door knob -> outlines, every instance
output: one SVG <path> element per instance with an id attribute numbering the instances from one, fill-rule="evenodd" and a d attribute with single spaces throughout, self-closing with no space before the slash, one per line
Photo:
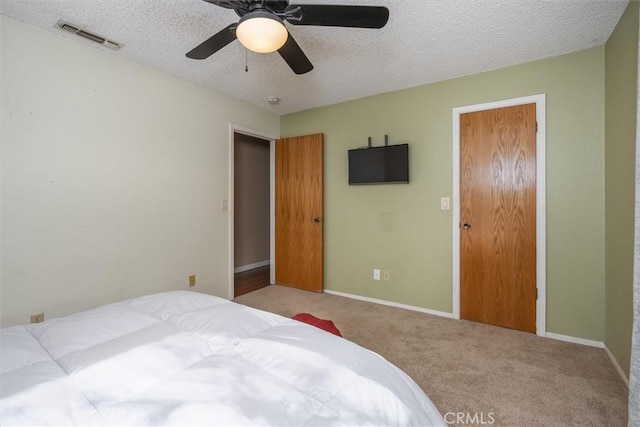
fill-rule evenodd
<path id="1" fill-rule="evenodd" d="M 464 225 L 463 223 L 463 227 L 465 230 L 469 230 L 471 227 L 471 225 L 469 223 L 465 223 Z"/>
<path id="2" fill-rule="evenodd" d="M 322 220 L 318 217 L 314 217 L 316 218 L 313 218 L 314 222 L 318 223 Z"/>

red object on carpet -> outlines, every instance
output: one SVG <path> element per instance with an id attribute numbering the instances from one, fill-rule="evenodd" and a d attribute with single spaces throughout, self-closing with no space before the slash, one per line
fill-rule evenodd
<path id="1" fill-rule="evenodd" d="M 310 314 L 306 313 L 299 313 L 292 317 L 292 319 L 305 323 L 306 323 L 338 336 L 342 337 L 340 332 L 332 321 L 324 319 L 320 319 Z"/>

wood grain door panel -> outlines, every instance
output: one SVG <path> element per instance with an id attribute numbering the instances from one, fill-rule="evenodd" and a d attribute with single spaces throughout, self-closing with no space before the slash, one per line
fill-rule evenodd
<path id="1" fill-rule="evenodd" d="M 275 148 L 275 217 L 276 283 L 301 289 L 322 292 L 323 288 L 323 134 L 317 134 L 277 140 Z"/>
<path id="2" fill-rule="evenodd" d="M 461 114 L 460 119 L 460 217 L 461 221 L 460 238 L 460 302 L 461 318 L 535 333 L 536 328 L 536 104 L 518 106 Z"/>

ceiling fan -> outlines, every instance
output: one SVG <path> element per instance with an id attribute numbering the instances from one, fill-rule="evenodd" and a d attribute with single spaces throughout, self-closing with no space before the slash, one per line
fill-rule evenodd
<path id="1" fill-rule="evenodd" d="M 187 57 L 193 59 L 205 59 L 232 42 L 237 38 L 247 49 L 261 53 L 278 52 L 296 74 L 303 74 L 312 70 L 313 66 L 300 47 L 285 27 L 284 22 L 296 25 L 346 27 L 379 29 L 385 26 L 389 17 L 389 9 L 378 6 L 289 4 L 289 0 L 203 0 L 209 3 L 222 7 L 234 10 L 241 19 L 223 29 L 187 53 Z"/>

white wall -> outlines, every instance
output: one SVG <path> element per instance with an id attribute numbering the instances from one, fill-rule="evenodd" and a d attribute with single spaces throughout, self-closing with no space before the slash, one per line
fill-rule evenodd
<path id="1" fill-rule="evenodd" d="M 228 198 L 229 122 L 272 134 L 279 134 L 279 116 L 187 82 L 123 60 L 113 54 L 1 17 L 2 83 L 2 223 L 1 326 L 28 322 L 29 314 L 43 311 L 48 319 L 125 298 L 173 289 L 187 289 L 187 275 L 197 274 L 195 290 L 227 297 L 228 288 L 228 212 L 220 212 L 221 199 Z"/>

